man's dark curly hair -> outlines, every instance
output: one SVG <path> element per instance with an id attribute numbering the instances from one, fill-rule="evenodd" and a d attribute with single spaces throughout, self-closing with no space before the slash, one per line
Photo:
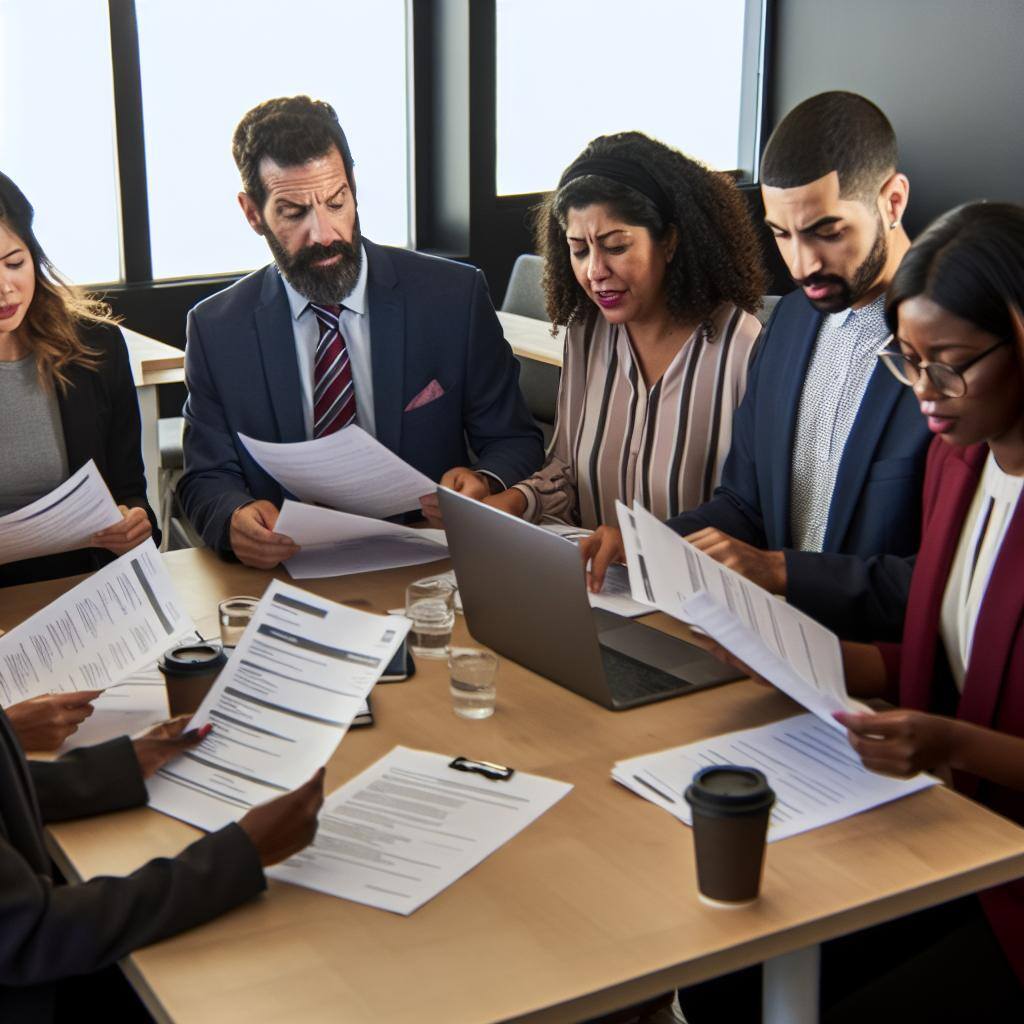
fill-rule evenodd
<path id="1" fill-rule="evenodd" d="M 674 149 L 637 131 L 598 137 L 589 143 L 579 158 L 624 158 L 642 166 L 660 185 L 672 207 L 672 218 L 667 222 L 651 199 L 628 186 L 594 174 L 572 180 L 548 195 L 535 214 L 535 248 L 545 259 L 543 279 L 547 312 L 554 325 L 566 325 L 584 319 L 593 304 L 575 278 L 565 234 L 569 210 L 603 203 L 618 220 L 648 229 L 655 240 L 663 240 L 673 223 L 678 230 L 678 244 L 666 272 L 666 299 L 669 312 L 678 322 L 707 321 L 725 301 L 750 312 L 758 308 L 767 283 L 760 243 L 743 196 L 728 175 L 711 170 Z"/>
<path id="2" fill-rule="evenodd" d="M 235 129 L 232 141 L 232 154 L 241 176 L 244 191 L 262 208 L 267 196 L 258 168 L 264 157 L 269 157 L 281 167 L 293 167 L 325 155 L 333 148 L 337 148 L 342 158 L 351 191 L 355 195 L 352 158 L 348 143 L 335 111 L 330 104 L 301 95 L 271 99 L 258 105 L 245 114 Z"/>

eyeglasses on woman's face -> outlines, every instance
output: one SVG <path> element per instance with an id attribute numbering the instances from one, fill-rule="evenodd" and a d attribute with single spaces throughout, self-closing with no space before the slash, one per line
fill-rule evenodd
<path id="1" fill-rule="evenodd" d="M 922 375 L 926 375 L 931 386 L 943 397 L 956 398 L 963 397 L 967 392 L 967 383 L 964 375 L 968 370 L 993 352 L 1010 343 L 1008 339 L 1003 339 L 966 362 L 955 365 L 938 362 L 923 362 L 916 356 L 908 356 L 897 348 L 886 347 L 877 355 L 897 379 L 904 384 L 913 388 L 921 381 Z M 890 335 L 888 344 L 894 341 Z"/>

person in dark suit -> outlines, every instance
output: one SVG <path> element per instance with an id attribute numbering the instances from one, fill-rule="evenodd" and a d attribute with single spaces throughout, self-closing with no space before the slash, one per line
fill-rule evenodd
<path id="1" fill-rule="evenodd" d="M 531 419 L 518 387 L 518 366 L 503 337 L 481 273 L 473 268 L 401 249 L 378 246 L 361 236 L 351 153 L 336 114 L 328 104 L 301 96 L 271 100 L 246 113 L 236 130 L 232 147 L 244 187 L 238 198 L 250 226 L 266 239 L 275 262 L 198 305 L 187 317 L 185 470 L 178 493 L 186 514 L 209 546 L 255 567 L 270 568 L 297 551 L 289 539 L 274 533 L 283 490 L 251 458 L 238 439 L 239 432 L 267 441 L 293 442 L 322 437 L 354 422 L 427 476 L 472 497 L 483 497 L 531 474 L 543 460 L 541 433 Z M 435 495 L 422 500 L 428 519 L 440 519 Z M 469 468 L 471 447 L 478 461 Z"/>
<path id="2" fill-rule="evenodd" d="M 872 714 L 836 713 L 867 769 L 903 777 L 928 770 L 1003 816 L 1024 826 L 1024 501 L 1024 207 L 1001 203 L 971 203 L 943 215 L 924 232 L 908 253 L 887 290 L 886 315 L 895 339 L 882 358 L 913 400 L 934 439 L 928 451 L 923 493 L 923 533 L 911 580 L 901 643 L 842 644 L 847 690 L 860 699 L 884 698 L 900 707 Z M 1024 882 L 1018 881 L 825 944 L 822 953 L 822 998 L 825 1024 L 860 1022 L 1004 1021 L 1024 1019 Z M 756 976 L 746 972 L 680 993 L 690 1024 L 721 1019 L 757 1020 Z"/>
<path id="3" fill-rule="evenodd" d="M 155 517 L 148 504 L 142 456 L 139 408 L 124 338 L 103 304 L 87 299 L 65 284 L 48 260 L 33 231 L 34 208 L 14 182 L 0 172 L 0 437 L 0 514 L 10 513 L 44 496 L 92 458 L 121 510 L 123 521 L 94 536 L 90 547 L 0 565 L 0 587 L 92 572 L 152 536 L 159 538 Z M 8 708 L 11 723 L 28 749 L 55 749 L 89 714 L 98 690 L 47 695 Z"/>
<path id="4" fill-rule="evenodd" d="M 866 99 L 849 93 L 831 91 L 802 102 L 774 130 L 762 160 L 762 190 L 767 222 L 799 290 L 782 298 L 764 331 L 744 399 L 735 415 L 732 444 L 719 487 L 710 501 L 668 523 L 697 547 L 821 620 L 845 637 L 869 639 L 898 637 L 919 529 L 920 487 L 929 435 L 913 400 L 875 359 L 888 334 L 883 307 L 886 288 L 910 243 L 902 224 L 909 194 L 909 182 L 897 169 L 896 137 L 884 113 Z M 599 589 L 607 563 L 623 556 L 619 531 L 604 529 L 584 545 L 584 557 L 592 560 L 591 585 Z"/>
<path id="5" fill-rule="evenodd" d="M 101 1008 L 70 1005 L 70 1012 L 59 1014 L 63 983 L 100 971 L 133 951 L 211 920 L 261 892 L 266 887 L 263 868 L 298 852 L 312 841 L 323 796 L 323 769 L 302 787 L 248 812 L 240 821 L 199 839 L 176 857 L 154 859 L 127 877 L 98 877 L 77 885 L 57 884 L 44 841 L 43 824 L 135 807 L 146 803 L 144 779 L 203 738 L 201 730 L 182 733 L 185 717 L 160 725 L 134 741 L 125 737 L 75 751 L 53 762 L 27 761 L 5 715 L 0 711 L 0 1019 L 6 1024 L 44 1024 Z"/>

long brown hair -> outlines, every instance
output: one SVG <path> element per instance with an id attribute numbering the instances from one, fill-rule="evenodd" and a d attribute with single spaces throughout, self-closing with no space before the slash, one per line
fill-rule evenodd
<path id="1" fill-rule="evenodd" d="M 85 344 L 81 337 L 81 329 L 92 325 L 117 322 L 107 304 L 89 296 L 66 281 L 45 255 L 32 229 L 34 209 L 16 184 L 0 171 L 0 220 L 28 249 L 35 274 L 35 292 L 18 333 L 35 359 L 40 379 L 44 386 L 55 386 L 65 394 L 70 381 L 65 370 L 74 364 L 94 370 L 99 364 L 101 355 Z"/>

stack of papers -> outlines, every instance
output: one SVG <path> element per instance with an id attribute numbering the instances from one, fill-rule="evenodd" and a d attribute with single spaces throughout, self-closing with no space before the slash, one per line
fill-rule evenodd
<path id="1" fill-rule="evenodd" d="M 444 531 L 433 529 L 417 529 L 386 521 L 296 502 L 285 499 L 274 531 L 292 538 L 303 549 L 283 564 L 293 579 L 315 578 L 365 572 L 421 564 L 446 558 L 448 553 Z"/>
<path id="2" fill-rule="evenodd" d="M 90 460 L 50 493 L 17 511 L 0 517 L 0 564 L 88 547 L 94 534 L 121 521 L 122 516 L 94 462 Z"/>
<path id="3" fill-rule="evenodd" d="M 451 757 L 399 747 L 328 797 L 321 812 L 316 840 L 305 850 L 266 872 L 274 878 L 404 915 L 411 914 L 515 836 L 568 793 L 572 785 L 516 771 L 511 779 L 495 781 L 449 768 Z"/>
<path id="4" fill-rule="evenodd" d="M 690 808 L 683 795 L 697 770 L 716 764 L 730 764 L 757 768 L 765 774 L 777 797 L 769 821 L 768 842 L 783 839 L 848 817 L 937 784 L 938 780 L 922 773 L 910 779 L 898 779 L 866 770 L 844 736 L 812 714 L 803 714 L 761 727 L 739 731 L 616 763 L 612 771 L 613 779 L 688 824 L 692 824 Z"/>
<path id="5" fill-rule="evenodd" d="M 847 741 L 845 727 L 832 717 L 835 711 L 871 712 L 846 694 L 839 638 L 814 620 L 692 546 L 640 507 L 617 505 L 633 594 L 706 633 L 758 674 L 812 712 L 763 727 L 736 732 L 615 764 L 612 778 L 689 824 L 691 815 L 682 795 L 697 769 L 716 764 L 738 764 L 763 770 L 777 797 L 769 829 L 769 840 L 782 838 L 829 823 L 936 784 L 937 779 L 921 774 L 905 781 L 867 771 Z"/>
<path id="6" fill-rule="evenodd" d="M 645 510 L 636 506 L 631 510 L 617 504 L 633 595 L 683 622 L 701 629 L 761 676 L 845 735 L 845 729 L 831 717 L 834 711 L 866 712 L 870 709 L 846 695 L 840 644 L 834 633 L 754 583 L 695 548 Z"/>
<path id="7" fill-rule="evenodd" d="M 240 818 L 248 810 L 304 783 L 328 760 L 407 634 L 410 622 L 402 617 L 375 615 L 347 607 L 275 580 L 264 594 L 248 627 L 189 726 L 213 725 L 204 741 L 163 768 L 147 783 L 151 807 L 210 831 Z"/>
<path id="8" fill-rule="evenodd" d="M 151 538 L 94 574 L 0 638 L 0 707 L 51 692 L 69 692 L 111 687 L 156 660 L 161 654 L 181 641 L 198 635 L 193 621 L 187 615 Z"/>
<path id="9" fill-rule="evenodd" d="M 304 550 L 283 564 L 294 579 L 326 577 L 415 565 L 448 557 L 446 538 L 442 530 L 417 530 L 381 520 L 420 508 L 420 497 L 435 493 L 437 485 L 356 425 L 311 441 L 284 444 L 259 441 L 239 433 L 239 439 L 259 465 L 300 502 L 285 500 L 275 531 L 290 538 Z"/>
<path id="10" fill-rule="evenodd" d="M 239 433 L 239 439 L 256 462 L 285 489 L 301 501 L 373 518 L 385 518 L 420 509 L 420 497 L 435 493 L 438 484 L 421 473 L 356 425 L 351 425 L 339 431 L 311 441 L 284 444 L 259 441 Z"/>

